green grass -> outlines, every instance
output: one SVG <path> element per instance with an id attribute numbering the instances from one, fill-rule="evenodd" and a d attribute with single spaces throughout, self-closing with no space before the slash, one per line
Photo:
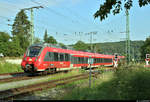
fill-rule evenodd
<path id="1" fill-rule="evenodd" d="M 0 74 L 4 73 L 8 73 L 19 72 L 23 72 L 23 70 L 22 70 L 20 65 L 8 63 L 4 61 L 1 60 L 0 63 Z"/>
<path id="2" fill-rule="evenodd" d="M 84 87 L 79 87 L 71 88 L 71 90 L 66 93 L 65 93 L 63 97 L 60 98 L 63 100 L 138 100 L 146 100 L 150 99 L 150 68 L 144 68 L 143 65 L 131 65 L 127 67 L 122 67 L 120 68 L 113 74 L 110 72 L 104 74 L 104 78 L 99 78 L 96 83 L 95 83 L 91 89 L 88 86 Z M 103 80 L 106 79 L 108 80 Z M 68 88 L 69 90 L 69 85 Z"/>

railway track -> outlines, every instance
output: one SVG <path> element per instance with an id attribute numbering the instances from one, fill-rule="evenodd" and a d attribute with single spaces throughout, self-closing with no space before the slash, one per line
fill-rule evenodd
<path id="1" fill-rule="evenodd" d="M 17 72 L 13 73 L 8 73 L 0 74 L 0 76 L 2 76 L 13 75 L 24 74 L 24 72 Z"/>
<path id="2" fill-rule="evenodd" d="M 89 73 L 85 74 L 82 74 L 73 76 L 60 79 L 54 80 L 52 80 L 48 82 L 39 83 L 39 84 L 30 85 L 22 87 L 10 89 L 4 91 L 0 91 L 0 100 L 6 100 L 10 99 L 9 100 L 15 96 L 31 92 L 36 91 L 45 90 L 43 89 L 52 88 L 58 86 L 67 84 L 78 80 L 87 79 L 89 77 Z M 97 73 L 92 73 L 92 76 L 95 77 L 99 74 L 98 73 L 96 74 Z"/>
<path id="3" fill-rule="evenodd" d="M 26 76 L 18 76 L 20 77 L 16 76 L 18 77 L 13 77 L 0 79 L 0 83 L 3 83 L 16 81 L 25 80 L 34 79 L 39 78 L 46 77 L 48 76 L 34 76 L 30 75 L 32 76 L 28 75 L 24 75 Z M 58 71 L 55 73 L 51 73 L 47 75 L 52 75 L 60 73 L 66 73 L 66 71 Z M 69 71 L 71 71 L 70 69 Z"/>
<path id="4" fill-rule="evenodd" d="M 36 84 L 24 86 L 22 87 L 10 89 L 2 91 L 0 91 L 0 100 L 8 100 L 13 99 L 13 97 L 20 95 L 25 94 L 36 91 L 41 91 L 48 88 L 53 88 L 57 86 L 64 85 L 75 81 L 89 78 L 89 73 L 85 73 L 87 74 L 82 74 L 73 76 L 60 79 L 48 81 L 49 82 L 44 82 Z M 102 74 L 98 72 L 100 71 L 95 71 L 93 72 L 92 73 L 92 77 L 97 77 L 98 74 Z M 114 71 L 114 69 L 110 69 L 108 70 L 103 71 L 105 72 L 110 71 Z"/>
<path id="5" fill-rule="evenodd" d="M 13 81 L 27 80 L 36 78 L 40 78 L 42 76 L 34 76 L 34 78 L 31 74 L 31 78 L 27 73 L 26 75 L 22 75 L 22 76 L 19 74 L 24 74 L 24 72 L 19 72 L 21 73 L 12 73 L 0 74 L 1 75 L 15 75 L 15 77 L 11 77 L 5 78 L 0 79 L 0 83 L 12 82 Z M 67 71 L 58 71 L 55 73 L 50 73 L 52 74 L 63 73 Z M 92 70 L 95 70 L 95 68 L 92 68 Z M 67 70 L 70 71 L 72 70 Z M 98 71 L 94 71 L 97 72 L 98 72 Z M 99 72 L 100 72 L 101 71 L 99 71 Z M 49 74 L 48 73 L 48 75 L 49 75 Z M 43 77 L 44 77 L 44 76 L 43 75 Z"/>

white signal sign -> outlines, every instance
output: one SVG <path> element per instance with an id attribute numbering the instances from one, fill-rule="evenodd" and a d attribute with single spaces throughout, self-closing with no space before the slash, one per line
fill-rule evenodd
<path id="1" fill-rule="evenodd" d="M 93 64 L 94 62 L 93 58 L 89 58 L 88 60 L 88 64 Z"/>
<path id="2" fill-rule="evenodd" d="M 150 58 L 150 54 L 146 54 L 146 59 L 149 59 Z"/>

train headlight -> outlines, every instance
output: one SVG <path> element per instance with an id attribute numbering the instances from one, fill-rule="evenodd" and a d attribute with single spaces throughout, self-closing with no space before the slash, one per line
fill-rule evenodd
<path id="1" fill-rule="evenodd" d="M 29 61 L 32 61 L 32 59 L 29 59 Z"/>

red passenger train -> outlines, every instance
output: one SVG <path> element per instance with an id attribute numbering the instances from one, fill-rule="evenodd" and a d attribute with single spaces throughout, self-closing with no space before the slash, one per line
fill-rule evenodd
<path id="1" fill-rule="evenodd" d="M 47 72 L 53 72 L 57 70 L 68 69 L 83 68 L 87 68 L 89 65 L 89 60 L 90 58 L 93 59 L 93 64 L 90 65 L 93 67 L 97 67 L 101 65 L 108 65 L 113 66 L 113 61 L 114 55 L 107 55 L 95 53 L 86 52 L 78 51 L 67 49 L 58 48 L 55 46 L 46 43 L 44 44 L 34 44 L 29 47 L 24 55 L 24 57 L 21 64 L 23 71 L 29 73 Z M 118 56 L 118 59 L 120 59 L 124 58 L 124 56 Z"/>

